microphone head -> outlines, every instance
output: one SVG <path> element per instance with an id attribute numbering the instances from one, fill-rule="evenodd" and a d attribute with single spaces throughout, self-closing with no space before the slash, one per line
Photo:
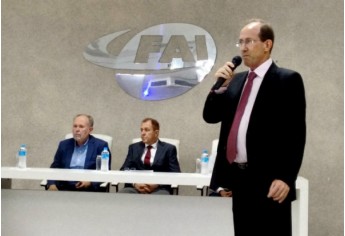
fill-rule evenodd
<path id="1" fill-rule="evenodd" d="M 233 56 L 232 63 L 234 64 L 235 68 L 241 64 L 242 62 L 242 58 L 239 56 L 235 56 L 234 58 Z"/>

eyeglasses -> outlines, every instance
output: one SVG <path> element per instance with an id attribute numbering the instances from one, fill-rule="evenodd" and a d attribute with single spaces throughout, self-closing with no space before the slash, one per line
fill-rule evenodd
<path id="1" fill-rule="evenodd" d="M 246 46 L 253 45 L 254 43 L 255 42 L 259 40 L 250 39 L 246 39 L 244 40 L 240 40 L 235 44 L 237 48 L 238 47 L 239 48 L 243 46 L 243 45 Z"/>

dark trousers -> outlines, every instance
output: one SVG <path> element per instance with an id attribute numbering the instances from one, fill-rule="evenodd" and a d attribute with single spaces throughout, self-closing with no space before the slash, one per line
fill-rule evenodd
<path id="1" fill-rule="evenodd" d="M 269 236 L 292 236 L 291 213 L 291 201 L 285 201 L 282 203 L 274 202 L 271 198 L 267 198 L 267 196 L 269 189 L 262 189 L 261 185 L 257 183 L 257 178 L 250 173 L 250 167 L 245 169 L 241 169 L 234 164 L 232 165 L 233 193 L 233 211 L 235 236 L 262 236 L 260 235 Z"/>
<path id="2" fill-rule="evenodd" d="M 128 186 L 118 191 L 120 192 L 117 193 L 131 193 L 140 194 L 139 190 L 138 192 L 134 187 L 128 187 Z M 159 195 L 170 195 L 170 193 L 167 189 L 161 188 L 159 188 L 157 189 L 150 194 Z"/>
<path id="3" fill-rule="evenodd" d="M 58 181 L 57 180 L 56 185 L 58 189 L 58 190 L 63 191 L 76 191 L 93 192 L 105 192 L 106 190 L 106 188 L 96 187 L 95 188 L 92 184 L 89 188 L 85 189 L 77 189 L 75 186 L 75 184 L 79 181 Z M 101 184 L 100 182 L 99 184 Z"/>

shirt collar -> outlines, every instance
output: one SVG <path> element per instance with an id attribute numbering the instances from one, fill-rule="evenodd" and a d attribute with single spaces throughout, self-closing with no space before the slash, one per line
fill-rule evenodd
<path id="1" fill-rule="evenodd" d="M 146 144 L 145 143 L 145 148 L 147 148 L 147 146 L 152 146 L 153 149 L 156 149 L 158 141 L 158 139 L 156 142 L 150 145 Z"/>
<path id="2" fill-rule="evenodd" d="M 89 137 L 84 144 L 80 146 L 78 146 L 76 141 L 73 143 L 75 143 L 75 147 L 80 147 L 78 148 L 82 147 L 86 147 L 88 145 Z"/>
<path id="3" fill-rule="evenodd" d="M 267 72 L 269 68 L 272 64 L 273 62 L 271 58 L 270 58 L 267 60 L 254 70 L 254 71 L 258 77 L 263 78 Z"/>

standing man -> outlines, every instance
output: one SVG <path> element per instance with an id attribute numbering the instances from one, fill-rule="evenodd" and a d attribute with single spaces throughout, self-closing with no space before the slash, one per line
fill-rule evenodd
<path id="1" fill-rule="evenodd" d="M 141 137 L 142 141 L 129 145 L 127 157 L 120 170 L 151 170 L 157 172 L 180 172 L 180 168 L 177 156 L 177 148 L 173 145 L 159 140 L 159 124 L 157 120 L 150 118 L 145 118 L 141 124 Z M 136 183 L 132 184 L 125 184 L 125 187 L 118 192 L 125 193 L 159 194 L 169 195 L 171 191 L 171 187 L 169 185 L 147 184 Z"/>
<path id="2" fill-rule="evenodd" d="M 72 130 L 73 138 L 67 139 L 60 142 L 52 164 L 51 164 L 50 168 L 77 169 L 96 169 L 96 159 L 97 155 L 100 155 L 104 147 L 107 147 L 110 152 L 107 142 L 106 142 L 91 135 L 93 128 L 94 121 L 92 116 L 84 114 L 79 114 L 74 117 Z M 49 180 L 47 184 L 47 190 L 59 190 L 82 191 L 104 191 L 100 186 L 101 183 L 84 181 L 57 181 Z M 109 156 L 109 168 L 111 165 L 111 153 Z"/>
<path id="3" fill-rule="evenodd" d="M 303 82 L 300 74 L 294 71 L 278 67 L 270 57 L 274 42 L 274 32 L 270 25 L 261 20 L 251 20 L 240 32 L 239 40 L 236 46 L 240 49 L 242 58 L 249 71 L 234 74 L 232 70 L 234 66 L 232 62 L 228 62 L 215 73 L 215 78 L 225 78 L 224 86 L 215 91 L 211 91 L 206 100 L 203 113 L 204 120 L 209 123 L 216 123 L 221 122 L 221 126 L 217 156 L 211 180 L 211 189 L 216 191 L 222 196 L 232 196 L 233 204 L 234 226 L 236 236 L 251 236 L 255 235 L 276 236 L 291 236 L 291 202 L 296 199 L 295 183 L 302 161 L 306 137 L 306 125 L 305 121 L 306 105 Z"/>

